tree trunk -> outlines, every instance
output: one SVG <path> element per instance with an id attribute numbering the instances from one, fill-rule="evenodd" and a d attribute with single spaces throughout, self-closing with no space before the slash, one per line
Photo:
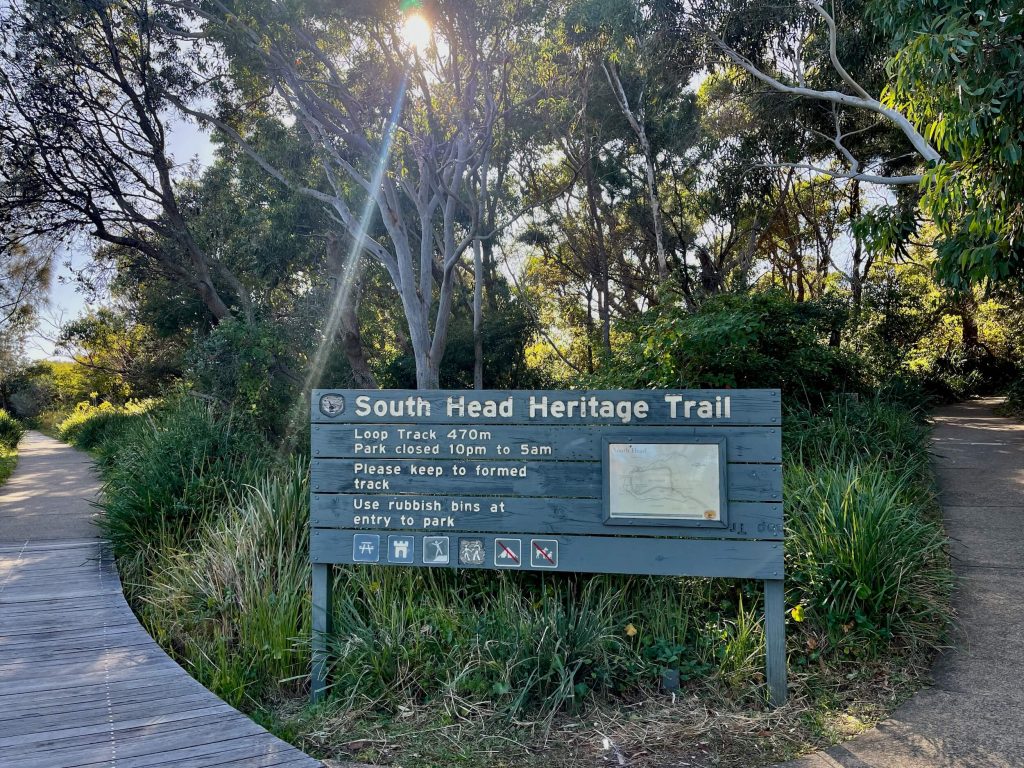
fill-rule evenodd
<path id="1" fill-rule="evenodd" d="M 610 307 L 609 296 L 610 286 L 609 261 L 602 223 L 596 200 L 600 194 L 593 171 L 589 142 L 588 140 L 583 165 L 587 195 L 588 209 L 594 230 L 598 259 L 598 310 L 601 321 L 602 344 L 606 351 L 610 351 Z"/>
<path id="2" fill-rule="evenodd" d="M 965 347 L 969 349 L 973 349 L 979 347 L 980 337 L 979 328 L 976 317 L 977 309 L 977 304 L 972 295 L 966 294 L 960 302 L 960 315 L 962 323 L 962 341 Z"/>
<path id="3" fill-rule="evenodd" d="M 336 336 L 351 370 L 353 382 L 358 388 L 375 389 L 379 388 L 379 384 L 369 365 L 362 342 L 358 311 L 358 307 L 362 289 L 362 279 L 366 266 L 364 259 L 359 256 L 350 267 L 355 272 L 350 277 L 352 286 L 347 290 L 340 310 L 339 325 Z M 343 282 L 346 278 L 344 274 L 344 260 L 337 237 L 332 232 L 327 241 L 327 265 L 334 282 L 335 290 L 342 290 Z"/>
<path id="4" fill-rule="evenodd" d="M 663 281 L 668 277 L 667 257 L 664 245 L 663 228 L 657 186 L 655 158 L 642 121 L 630 106 L 615 65 L 607 61 L 602 65 L 621 111 L 626 118 L 639 143 L 645 162 L 646 188 L 656 244 L 656 252 L 659 278 Z"/>
<path id="5" fill-rule="evenodd" d="M 483 257 L 481 240 L 477 238 L 474 244 L 474 282 L 473 315 L 474 363 L 474 389 L 483 390 L 483 349 L 482 326 L 483 296 Z"/>

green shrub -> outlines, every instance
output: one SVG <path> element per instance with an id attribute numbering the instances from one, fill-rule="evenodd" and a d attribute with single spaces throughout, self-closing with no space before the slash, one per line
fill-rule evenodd
<path id="1" fill-rule="evenodd" d="M 857 399 L 847 397 L 835 399 L 824 408 L 814 411 L 799 406 L 787 408 L 783 422 L 784 453 L 788 461 L 808 465 L 852 466 L 863 463 L 878 462 L 902 469 L 923 473 L 928 473 L 927 428 L 918 419 L 915 412 L 899 404 L 885 403 L 878 399 Z"/>
<path id="2" fill-rule="evenodd" d="M 895 642 L 925 648 L 936 647 L 949 619 L 948 602 L 951 579 L 943 530 L 935 514 L 934 498 L 922 484 L 914 468 L 888 461 L 857 464 L 838 462 L 788 466 L 785 478 L 787 513 L 786 555 L 788 587 L 795 603 L 805 608 L 809 622 L 826 632 L 833 646 L 868 655 Z"/>
<path id="3" fill-rule="evenodd" d="M 1006 398 L 1004 404 L 999 408 L 999 412 L 1004 415 L 1018 417 L 1024 416 L 1024 373 L 1016 381 L 1008 386 L 1004 394 Z"/>
<path id="4" fill-rule="evenodd" d="M 709 300 L 693 313 L 671 305 L 646 313 L 633 325 L 624 329 L 630 337 L 626 344 L 595 378 L 594 385 L 629 388 L 668 387 L 780 387 L 787 401 L 818 405 L 831 399 L 836 392 L 862 392 L 865 386 L 856 358 L 831 343 L 834 332 L 842 325 L 844 311 L 827 303 L 795 302 L 779 292 L 748 295 L 722 295 Z"/>
<path id="5" fill-rule="evenodd" d="M 262 437 L 242 422 L 207 405 L 182 396 L 131 420 L 119 422 L 127 428 L 114 439 L 97 444 L 100 465 L 104 479 L 102 528 L 111 541 L 118 556 L 143 555 L 157 542 L 168 537 L 180 541 L 186 539 L 197 525 L 220 513 L 231 490 L 256 480 L 265 469 L 271 453 Z"/>
<path id="6" fill-rule="evenodd" d="M 205 522 L 196 533 L 196 547 L 187 549 L 165 548 L 154 563 L 141 606 L 143 621 L 159 636 L 174 627 L 174 643 L 196 677 L 236 707 L 276 686 L 297 691 L 308 671 L 310 630 L 308 540 L 308 462 L 299 458 L 282 472 L 267 476 L 252 485 L 230 493 L 224 514 Z"/>
<path id="7" fill-rule="evenodd" d="M 16 449 L 24 434 L 25 430 L 20 422 L 4 410 L 0 408 L 0 447 L 9 451 Z"/>

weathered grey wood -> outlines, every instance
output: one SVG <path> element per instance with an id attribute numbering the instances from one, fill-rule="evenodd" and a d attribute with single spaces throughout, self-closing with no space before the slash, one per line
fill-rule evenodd
<path id="1" fill-rule="evenodd" d="M 314 390 L 311 399 L 311 417 L 313 423 L 405 423 L 428 424 L 452 423 L 495 424 L 523 424 L 542 421 L 536 413 L 531 419 L 527 405 L 530 397 L 558 400 L 575 400 L 592 397 L 617 402 L 645 402 L 649 404 L 649 414 L 645 419 L 632 421 L 632 426 L 688 426 L 716 424 L 738 426 L 781 426 L 781 399 L 779 390 L 742 389 L 738 390 L 562 391 L 505 391 L 499 390 L 434 392 L 410 390 Z M 698 418 L 691 412 L 691 418 L 683 418 L 681 403 L 677 408 L 677 417 L 673 419 L 665 395 L 680 396 L 682 400 L 713 401 L 718 397 L 730 398 L 731 418 Z M 449 415 L 446 406 L 449 397 L 463 397 L 465 403 L 513 399 L 513 414 L 512 418 L 484 416 L 464 418 L 457 414 Z M 357 416 L 356 405 L 360 397 L 398 402 L 419 398 L 429 405 L 409 415 Z M 335 417 L 325 416 L 319 409 L 321 395 L 339 392 L 345 399 L 345 410 Z M 621 418 L 583 417 L 576 415 L 553 419 L 563 424 L 622 424 Z"/>
<path id="2" fill-rule="evenodd" d="M 785 705 L 787 698 L 787 658 L 785 636 L 785 607 L 784 582 L 782 578 L 775 578 L 764 581 L 764 597 L 766 653 L 766 673 L 771 704 L 775 707 Z"/>
<path id="3" fill-rule="evenodd" d="M 728 462 L 777 463 L 781 461 L 781 427 L 716 427 L 712 433 L 712 427 L 655 427 L 651 428 L 533 425 L 486 425 L 481 428 L 462 425 L 434 425 L 427 428 L 406 423 L 374 425 L 334 424 L 316 424 L 312 426 L 312 449 L 314 458 L 432 458 L 519 459 L 570 461 L 597 461 L 601 459 L 601 436 L 610 435 L 623 440 L 641 442 L 646 439 L 670 436 L 683 442 L 688 438 L 712 435 L 725 436 Z M 499 446 L 509 447 L 509 455 L 499 454 Z M 438 453 L 427 453 L 434 447 Z"/>
<path id="4" fill-rule="evenodd" d="M 369 495 L 376 493 L 397 493 L 542 497 L 551 498 L 600 498 L 602 493 L 602 471 L 600 462 L 489 462 L 434 460 L 323 459 L 313 461 L 313 491 L 319 493 L 359 493 L 362 489 L 356 487 L 356 480 L 387 481 L 387 489 L 361 491 Z M 775 464 L 729 464 L 727 471 L 728 501 L 782 502 L 782 467 Z M 499 477 L 477 475 L 478 466 L 483 471 L 497 471 L 504 468 L 525 468 L 525 477 Z M 354 471 L 356 463 L 371 467 L 388 467 L 401 470 L 401 474 L 388 475 Z M 410 474 L 414 468 L 440 467 L 441 475 Z M 456 468 L 465 469 L 466 475 L 455 475 Z"/>
<path id="5" fill-rule="evenodd" d="M 315 563 L 312 566 L 312 654 L 311 695 L 314 702 L 320 701 L 326 692 L 328 672 L 327 643 L 329 634 L 333 631 L 332 622 L 333 564 Z"/>
<path id="6" fill-rule="evenodd" d="M 779 390 L 472 392 L 317 390 L 311 394 L 312 443 L 311 558 L 315 568 L 327 564 L 378 563 L 401 567 L 445 567 L 750 578 L 766 580 L 766 627 L 779 631 L 783 607 L 773 585 L 783 579 L 781 433 L 781 400 Z M 656 510 L 639 494 L 610 508 L 605 497 L 608 466 L 607 443 L 681 443 L 716 442 L 720 472 L 717 501 L 691 511 L 691 519 L 643 517 Z M 770 640 L 768 675 L 774 703 L 780 701 L 777 638 Z M 329 584 L 329 572 L 314 573 L 314 601 L 320 584 L 324 628 L 330 605 L 323 584 Z M 668 480 L 651 491 L 675 493 L 675 472 L 687 469 L 673 466 Z M 314 701 L 326 684 L 317 670 Z M 428 540 L 436 555 L 424 556 Z"/>
<path id="7" fill-rule="evenodd" d="M 311 503 L 311 527 L 316 528 L 357 528 L 392 530 L 427 530 L 424 518 L 435 518 L 455 514 L 459 524 L 458 530 L 499 533 L 503 532 L 563 534 L 587 534 L 602 525 L 604 512 L 601 499 L 560 499 L 464 496 L 374 496 L 354 494 L 327 494 L 313 493 Z M 780 540 L 783 535 L 783 507 L 782 503 L 732 502 L 729 506 L 729 528 L 687 528 L 685 536 L 701 538 L 731 538 Z M 614 531 L 625 535 L 667 535 L 665 527 L 647 526 L 630 526 L 628 530 Z M 353 522 L 357 518 L 366 518 L 374 514 L 390 517 L 388 524 L 371 525 Z M 400 525 L 402 514 L 414 516 L 416 522 L 412 527 Z M 354 509 L 357 502 L 362 504 L 379 502 L 379 509 Z M 452 512 L 464 504 L 478 505 L 478 511 Z M 406 509 L 405 504 L 420 503 L 420 510 Z M 432 529 L 439 533 L 446 532 L 435 525 Z"/>
<path id="8" fill-rule="evenodd" d="M 98 541 L 0 546 L 0 765 L 21 768 L 129 768 L 146 766 L 208 768 L 215 766 L 315 768 L 319 763 L 276 738 L 213 695 L 190 677 L 151 640 L 125 603 L 115 568 Z"/>
<path id="9" fill-rule="evenodd" d="M 582 572 L 771 579 L 781 578 L 783 571 L 783 551 L 781 542 L 671 539 L 637 539 L 591 536 L 558 536 L 558 568 L 533 569 L 525 555 L 519 571 L 536 570 L 555 570 L 563 572 Z M 364 531 L 332 529 L 317 529 L 311 532 L 311 558 L 314 563 L 353 563 L 353 535 Z M 416 565 L 422 567 L 475 567 L 458 564 L 456 539 L 482 539 L 487 558 L 482 568 L 494 569 L 494 536 L 482 534 L 451 534 L 451 561 L 445 566 L 426 565 L 421 561 L 423 534 L 408 534 L 416 540 L 415 553 Z M 540 537 L 512 533 L 508 538 L 521 539 L 524 553 L 528 551 L 531 539 Z"/>

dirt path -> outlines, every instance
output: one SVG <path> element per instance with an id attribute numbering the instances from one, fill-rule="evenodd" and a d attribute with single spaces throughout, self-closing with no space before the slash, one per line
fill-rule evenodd
<path id="1" fill-rule="evenodd" d="M 957 577 L 955 604 L 958 616 L 952 649 L 939 658 L 933 672 L 934 685 L 918 693 L 883 723 L 844 745 L 786 764 L 785 768 L 1020 768 L 1024 763 L 1024 526 L 1024 424 L 993 415 L 994 400 L 979 400 L 937 410 L 932 448 L 947 529 L 952 541 L 953 564 Z"/>

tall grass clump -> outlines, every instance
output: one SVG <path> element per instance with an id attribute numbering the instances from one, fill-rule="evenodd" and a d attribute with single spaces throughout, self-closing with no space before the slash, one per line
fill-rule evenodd
<path id="1" fill-rule="evenodd" d="M 96 446 L 103 479 L 103 517 L 100 524 L 119 558 L 144 556 L 156 546 L 169 546 L 187 539 L 201 523 L 221 512 L 233 489 L 252 483 L 263 476 L 272 455 L 264 439 L 243 421 L 189 398 L 176 398 L 152 410 L 118 423 L 124 431 L 107 430 L 104 440 Z"/>
<path id="2" fill-rule="evenodd" d="M 17 447 L 25 433 L 25 429 L 22 424 L 5 410 L 0 409 L 0 449 L 5 449 L 12 453 Z"/>
<path id="3" fill-rule="evenodd" d="M 193 547 L 165 547 L 151 570 L 152 575 L 143 592 L 141 616 L 153 633 L 175 651 L 198 679 L 236 707 L 252 703 L 270 689 L 296 694 L 303 687 L 309 664 L 308 640 L 310 632 L 308 541 L 308 461 L 295 458 L 282 470 L 229 493 L 223 514 L 200 524 Z"/>
<path id="4" fill-rule="evenodd" d="M 817 633 L 811 656 L 820 658 L 834 652 L 871 657 L 899 646 L 925 652 L 938 646 L 949 619 L 949 596 L 952 578 L 929 464 L 927 428 L 905 407 L 876 400 L 857 401 L 843 398 L 817 414 L 798 408 L 787 412 L 784 425 L 787 584 L 790 604 L 797 606 L 807 632 Z"/>
<path id="5" fill-rule="evenodd" d="M 878 461 L 900 469 L 911 469 L 930 477 L 928 466 L 928 428 L 913 411 L 899 405 L 874 399 L 841 398 L 831 401 L 825 408 L 814 411 L 800 407 L 791 407 L 785 412 L 783 429 L 784 451 L 788 463 L 809 466 L 828 464 L 834 466 L 851 466 L 867 462 Z"/>
<path id="6" fill-rule="evenodd" d="M 806 467 L 798 465 L 789 467 L 785 481 L 787 505 L 787 572 L 789 589 L 796 594 L 809 622 L 825 631 L 833 648 L 864 654 L 883 651 L 898 643 L 918 650 L 936 647 L 946 626 L 951 578 L 942 527 L 931 510 L 932 498 L 916 479 L 913 468 L 891 469 L 877 462 L 859 465 Z"/>

